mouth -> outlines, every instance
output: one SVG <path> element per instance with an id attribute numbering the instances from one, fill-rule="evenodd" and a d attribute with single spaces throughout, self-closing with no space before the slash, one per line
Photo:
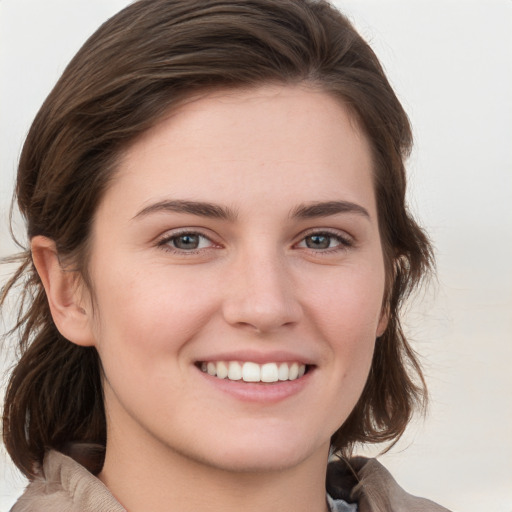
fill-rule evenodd
<path id="1" fill-rule="evenodd" d="M 312 369 L 310 366 L 299 362 L 269 362 L 262 364 L 249 361 L 200 361 L 195 364 L 202 372 L 214 377 L 231 381 L 238 381 L 252 383 L 262 383 L 269 384 L 296 380 L 301 378 Z"/>

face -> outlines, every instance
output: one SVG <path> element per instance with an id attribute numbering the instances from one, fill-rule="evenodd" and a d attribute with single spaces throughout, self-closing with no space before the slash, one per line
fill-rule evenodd
<path id="1" fill-rule="evenodd" d="M 372 164 L 369 145 L 345 107 L 325 93 L 303 87 L 267 86 L 255 90 L 216 92 L 186 104 L 139 139 L 123 154 L 116 177 L 99 206 L 94 222 L 89 270 L 95 302 L 90 341 L 96 346 L 102 360 L 110 445 L 136 444 L 143 453 L 167 453 L 226 470 L 269 470 L 296 465 L 316 455 L 327 456 L 330 437 L 346 419 L 360 396 L 369 371 L 375 340 L 386 327 L 381 314 L 385 275 L 372 180 Z"/>

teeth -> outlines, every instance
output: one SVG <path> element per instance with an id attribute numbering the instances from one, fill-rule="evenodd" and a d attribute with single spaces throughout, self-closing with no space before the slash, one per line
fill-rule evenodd
<path id="1" fill-rule="evenodd" d="M 216 367 L 215 363 L 211 362 L 208 362 L 207 365 L 207 373 L 210 375 L 215 376 L 217 373 Z"/>
<path id="2" fill-rule="evenodd" d="M 279 364 L 278 374 L 278 378 L 280 381 L 284 381 L 288 380 L 289 376 L 289 369 L 288 364 L 284 363 Z"/>
<path id="3" fill-rule="evenodd" d="M 278 368 L 276 363 L 268 363 L 261 366 L 261 382 L 274 382 L 278 381 Z"/>
<path id="4" fill-rule="evenodd" d="M 297 362 L 289 363 L 267 363 L 260 365 L 254 362 L 222 361 L 215 362 L 209 361 L 200 365 L 202 371 L 218 378 L 236 381 L 242 380 L 245 382 L 259 382 L 270 383 L 280 381 L 295 380 L 303 376 L 306 371 L 306 365 Z"/>
<path id="5" fill-rule="evenodd" d="M 296 363 L 294 363 L 290 366 L 289 371 L 289 380 L 294 380 L 299 377 L 298 376 L 299 371 L 298 364 Z"/>
<path id="6" fill-rule="evenodd" d="M 242 367 L 239 363 L 235 361 L 231 361 L 230 363 L 229 361 L 228 372 L 228 379 L 231 380 L 241 380 L 242 378 Z"/>
<path id="7" fill-rule="evenodd" d="M 244 362 L 242 369 L 242 379 L 246 382 L 259 382 L 260 380 L 261 373 L 260 369 L 260 365 L 250 362 Z"/>
<path id="8" fill-rule="evenodd" d="M 216 376 L 219 378 L 224 379 L 224 378 L 228 377 L 228 369 L 227 364 L 221 361 L 216 364 Z"/>

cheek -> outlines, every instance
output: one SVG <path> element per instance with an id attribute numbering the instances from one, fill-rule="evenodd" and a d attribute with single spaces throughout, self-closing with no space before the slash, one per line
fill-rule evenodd
<path id="1" fill-rule="evenodd" d="M 376 270 L 370 269 L 363 271 L 357 268 L 346 267 L 334 273 L 327 279 L 313 279 L 305 284 L 306 288 L 310 290 L 307 305 L 310 312 L 316 319 L 316 324 L 322 327 L 329 339 L 351 340 L 355 342 L 359 339 L 375 339 L 382 312 L 382 303 L 384 291 L 384 271 L 380 270 L 377 262 Z"/>
<path id="2" fill-rule="evenodd" d="M 133 271 L 133 266 L 129 268 L 119 265 L 112 271 L 96 277 L 97 318 L 96 325 L 96 337 L 99 350 L 105 350 L 107 345 L 130 352 L 139 353 L 144 357 L 157 354 L 174 353 L 200 330 L 211 315 L 218 301 L 211 287 L 201 286 L 201 276 L 193 278 L 187 272 L 174 272 L 171 276 L 167 268 L 150 271 L 146 265 L 146 272 Z"/>
<path id="3" fill-rule="evenodd" d="M 201 329 L 208 315 L 206 311 L 213 301 L 206 296 L 206 292 L 193 294 L 190 288 L 195 286 L 190 281 L 162 278 L 162 274 L 129 272 L 118 267 L 113 272 L 97 277 L 97 305 L 96 336 L 97 348 L 108 385 L 115 395 L 109 394 L 108 404 L 112 408 L 119 401 L 129 409 L 152 407 L 161 408 L 165 404 L 171 413 L 176 403 L 168 397 L 179 396 L 186 391 L 183 386 L 189 371 L 187 353 L 187 347 Z M 166 390 L 164 396 L 157 390 Z"/>
<path id="4" fill-rule="evenodd" d="M 313 324 L 319 338 L 324 340 L 326 348 L 326 357 L 334 369 L 332 374 L 336 380 L 335 387 L 351 395 L 356 401 L 364 386 L 371 364 L 381 316 L 382 297 L 384 292 L 384 272 L 379 270 L 378 261 L 375 270 L 360 271 L 356 269 L 342 269 L 330 279 L 322 281 L 316 280 L 315 294 L 311 294 L 307 308 L 309 317 L 313 319 Z"/>

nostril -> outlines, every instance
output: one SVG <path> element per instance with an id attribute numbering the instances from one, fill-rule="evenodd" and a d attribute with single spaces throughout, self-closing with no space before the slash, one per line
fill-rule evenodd
<path id="1" fill-rule="evenodd" d="M 299 323 L 302 316 L 302 310 L 293 293 L 288 290 L 279 290 L 274 281 L 280 281 L 278 277 L 268 284 L 268 278 L 259 280 L 252 287 L 250 282 L 244 288 L 243 293 L 234 293 L 226 298 L 223 305 L 223 316 L 227 323 L 236 328 L 254 332 L 261 335 L 276 331 L 284 327 L 289 328 Z"/>

